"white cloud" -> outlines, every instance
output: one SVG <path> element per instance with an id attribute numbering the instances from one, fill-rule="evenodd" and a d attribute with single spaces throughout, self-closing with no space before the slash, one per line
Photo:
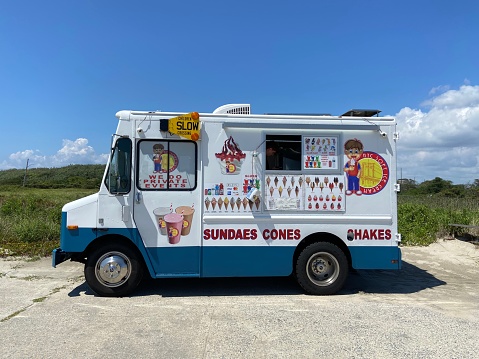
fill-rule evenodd
<path id="1" fill-rule="evenodd" d="M 8 160 L 0 163 L 0 169 L 19 168 L 25 168 L 27 159 L 29 160 L 29 167 L 35 168 L 42 167 L 60 167 L 72 164 L 106 164 L 108 158 L 108 154 L 101 154 L 97 155 L 92 147 L 88 145 L 88 140 L 84 138 L 79 138 L 73 141 L 66 139 L 63 140 L 62 148 L 54 155 L 48 156 L 44 155 L 43 156 L 39 150 L 29 150 L 13 153 L 9 156 Z"/>
<path id="2" fill-rule="evenodd" d="M 424 102 L 426 109 L 412 109 L 408 107 L 402 108 L 396 116 L 400 135 L 398 143 L 398 168 L 403 177 L 415 179 L 419 182 L 437 177 L 451 180 L 456 183 L 468 183 L 479 177 L 479 86 L 462 85 L 458 90 L 448 90 Z M 430 93 L 437 93 L 437 89 Z"/>

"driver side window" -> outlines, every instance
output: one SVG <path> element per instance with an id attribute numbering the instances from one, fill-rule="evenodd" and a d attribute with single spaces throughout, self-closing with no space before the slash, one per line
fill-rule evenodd
<path id="1" fill-rule="evenodd" d="M 111 194 L 125 194 L 129 192 L 131 188 L 131 140 L 127 138 L 119 138 L 116 142 L 112 152 L 107 175 L 105 179 L 105 184 Z"/>

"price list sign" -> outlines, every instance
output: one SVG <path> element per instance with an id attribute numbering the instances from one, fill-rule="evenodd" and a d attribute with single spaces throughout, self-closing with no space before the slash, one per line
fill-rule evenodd
<path id="1" fill-rule="evenodd" d="M 338 153 L 337 149 L 339 136 L 303 136 L 303 169 L 308 170 L 323 170 L 338 169 Z"/>

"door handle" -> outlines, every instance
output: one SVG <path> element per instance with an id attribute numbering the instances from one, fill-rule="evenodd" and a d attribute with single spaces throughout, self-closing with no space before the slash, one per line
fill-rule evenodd
<path id="1" fill-rule="evenodd" d="M 136 202 L 139 203 L 141 202 L 141 193 L 142 192 L 138 191 L 136 193 Z"/>

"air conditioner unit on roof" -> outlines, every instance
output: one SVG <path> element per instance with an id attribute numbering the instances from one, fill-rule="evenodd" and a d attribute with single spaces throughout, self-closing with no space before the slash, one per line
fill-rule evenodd
<path id="1" fill-rule="evenodd" d="M 251 108 L 250 104 L 228 104 L 220 107 L 216 109 L 213 113 L 214 114 L 250 114 L 251 112 Z"/>

